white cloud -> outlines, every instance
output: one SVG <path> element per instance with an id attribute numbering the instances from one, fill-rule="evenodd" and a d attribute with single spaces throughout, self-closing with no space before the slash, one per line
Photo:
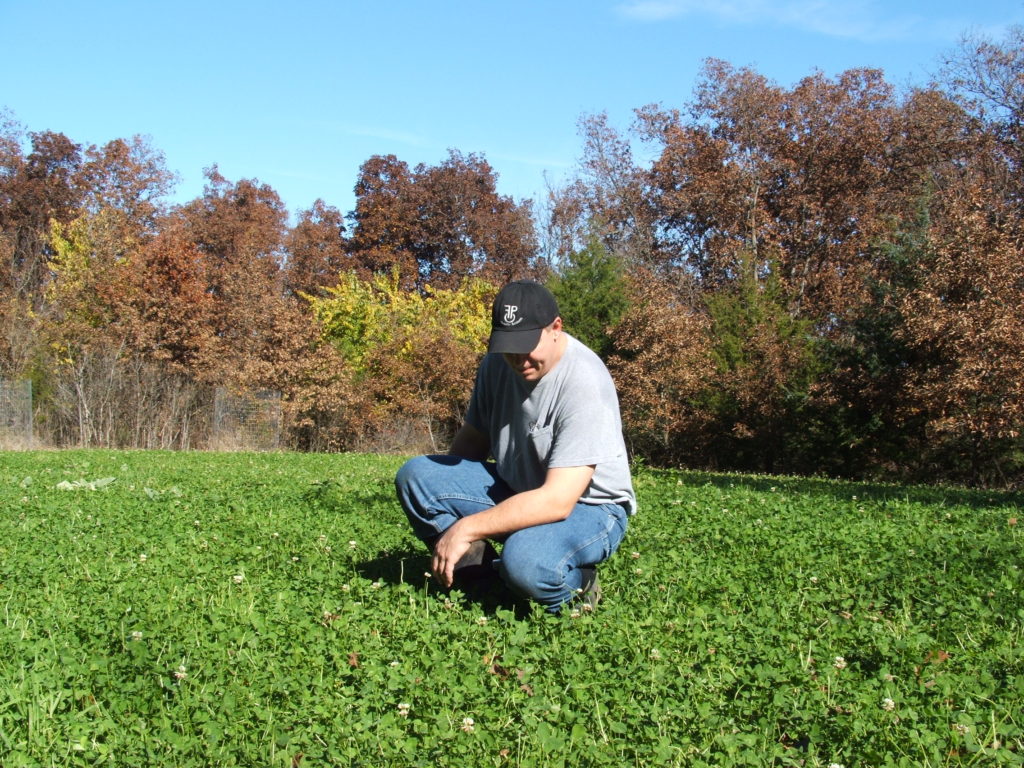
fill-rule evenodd
<path id="1" fill-rule="evenodd" d="M 374 126 L 344 125 L 340 130 L 347 135 L 365 137 L 412 146 L 421 147 L 430 146 L 431 142 L 417 134 L 393 129 Z"/>
<path id="2" fill-rule="evenodd" d="M 685 6 L 691 5 L 683 0 L 631 0 L 619 6 L 617 10 L 623 15 L 641 21 L 659 21 L 684 15 L 691 10 Z"/>
<path id="3" fill-rule="evenodd" d="M 626 17 L 641 22 L 658 22 L 689 15 L 709 17 L 725 24 L 766 25 L 796 29 L 832 37 L 871 42 L 906 39 L 911 36 L 950 39 L 952 29 L 962 29 L 962 24 L 950 19 L 926 18 L 913 14 L 894 12 L 893 5 L 875 0 L 627 0 L 616 7 L 617 12 Z"/>

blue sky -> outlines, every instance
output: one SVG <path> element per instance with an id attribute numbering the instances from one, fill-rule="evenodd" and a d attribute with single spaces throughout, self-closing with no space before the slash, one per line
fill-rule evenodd
<path id="1" fill-rule="evenodd" d="M 704 59 L 714 57 L 754 69 L 787 87 L 817 69 L 831 76 L 855 66 L 880 67 L 895 86 L 926 83 L 965 32 L 982 33 L 1000 39 L 1009 25 L 1024 23 L 1024 0 L 504 0 L 289 0 L 78 1 L 0 0 L 3 47 L 0 75 L 0 105 L 30 131 L 55 130 L 82 144 L 101 144 L 115 138 L 146 134 L 180 178 L 174 200 L 185 201 L 203 193 L 203 168 L 216 163 L 228 179 L 255 178 L 275 188 L 293 214 L 318 198 L 347 212 L 355 203 L 352 191 L 360 165 L 374 154 L 394 154 L 411 165 L 442 163 L 449 148 L 483 154 L 497 171 L 499 192 L 518 199 L 542 196 L 546 181 L 562 181 L 582 152 L 577 123 L 582 115 L 607 111 L 612 124 L 627 129 L 634 109 L 652 103 L 679 108 L 689 100 Z"/>

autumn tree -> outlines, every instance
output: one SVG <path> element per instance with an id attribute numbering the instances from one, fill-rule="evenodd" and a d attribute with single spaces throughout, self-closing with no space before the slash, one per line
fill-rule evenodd
<path id="1" fill-rule="evenodd" d="M 80 197 L 74 218 L 66 221 L 51 217 L 47 249 L 51 253 L 49 271 L 51 276 L 46 293 L 51 315 L 60 325 L 59 333 L 70 339 L 74 334 L 76 326 L 81 323 L 79 331 L 94 338 L 97 330 L 119 325 L 129 267 L 159 230 L 159 218 L 165 208 L 164 200 L 174 177 L 164 168 L 162 155 L 151 148 L 147 141 L 137 137 L 130 141 L 115 140 L 102 147 L 89 146 L 74 181 Z"/>
<path id="2" fill-rule="evenodd" d="M 0 284 L 7 296 L 26 298 L 37 307 L 48 279 L 48 261 L 51 254 L 48 247 L 51 220 L 66 224 L 77 215 L 80 197 L 76 176 L 81 166 L 81 147 L 62 134 L 49 131 L 30 134 L 31 150 L 26 156 L 20 152 L 19 137 L 8 123 L 0 159 L 4 164 L 0 171 L 0 252 L 5 257 L 0 269 Z"/>
<path id="3" fill-rule="evenodd" d="M 1024 275 L 1024 231 L 1017 216 L 992 203 L 990 188 L 975 187 L 945 194 L 935 209 L 935 221 L 929 232 L 925 256 L 915 266 L 916 286 L 901 297 L 899 308 L 903 321 L 897 336 L 915 355 L 917 364 L 906 370 L 908 398 L 924 421 L 919 461 L 912 465 L 920 479 L 932 480 L 936 475 L 971 484 L 1007 484 L 1019 481 L 1024 474 L 1020 451 L 1024 444 Z M 1014 208 L 1017 200 L 1007 200 L 1006 209 Z"/>
<path id="4" fill-rule="evenodd" d="M 702 448 L 707 442 L 708 413 L 696 405 L 696 399 L 711 383 L 714 364 L 709 343 L 708 320 L 701 307 L 686 304 L 670 286 L 643 269 L 631 273 L 628 279 L 629 306 L 612 332 L 615 351 L 608 360 L 608 366 L 618 389 L 627 441 L 633 453 L 653 462 L 698 464 L 707 461 Z"/>
<path id="5" fill-rule="evenodd" d="M 354 225 L 350 246 L 351 258 L 364 275 L 398 269 L 405 287 L 420 289 L 429 284 L 443 289 L 457 286 L 462 278 L 472 275 L 498 284 L 529 273 L 537 247 L 528 203 L 518 204 L 496 192 L 496 174 L 483 157 L 451 150 L 447 159 L 436 167 L 421 164 L 412 169 L 394 156 L 375 156 L 363 164 L 355 189 L 357 199 L 352 218 Z"/>
<path id="6" fill-rule="evenodd" d="M 220 346 L 219 364 L 206 374 L 213 380 L 258 384 L 262 376 L 268 375 L 269 361 L 278 357 L 279 325 L 291 323 L 294 309 L 282 302 L 281 264 L 287 212 L 277 193 L 270 187 L 255 180 L 229 181 L 214 167 L 207 171 L 207 183 L 203 196 L 183 206 L 178 212 L 189 238 L 202 254 L 208 291 L 215 304 L 212 331 Z"/>
<path id="7" fill-rule="evenodd" d="M 147 359 L 164 364 L 168 371 L 202 378 L 203 372 L 213 368 L 220 349 L 214 334 L 215 300 L 209 292 L 203 255 L 187 235 L 180 221 L 168 219 L 158 234 L 134 252 L 125 264 L 116 296 L 120 324 L 130 349 Z"/>
<path id="8" fill-rule="evenodd" d="M 1024 25 L 1009 28 L 1002 42 L 980 33 L 964 36 L 959 47 L 946 57 L 942 72 L 943 81 L 953 96 L 983 127 L 982 137 L 991 140 L 989 150 L 975 160 L 988 156 L 987 181 L 992 190 L 1005 199 L 1015 199 L 1015 205 L 1011 209 L 1018 218 L 1024 218 Z"/>
<path id="9" fill-rule="evenodd" d="M 344 219 L 340 211 L 318 199 L 310 209 L 300 212 L 297 223 L 288 233 L 285 246 L 287 257 L 284 273 L 284 288 L 287 294 L 294 295 L 299 293 L 316 294 L 319 288 L 336 284 L 340 274 L 350 263 L 346 250 Z"/>
<path id="10" fill-rule="evenodd" d="M 497 288 L 476 278 L 466 278 L 456 289 L 435 289 L 425 292 L 403 290 L 397 270 L 390 275 L 378 275 L 366 281 L 353 272 L 343 274 L 339 284 L 326 289 L 323 296 L 309 298 L 322 341 L 332 346 L 342 358 L 350 383 L 372 396 L 372 411 L 379 430 L 392 429 L 411 422 L 421 429 L 433 451 L 449 439 L 461 422 L 479 359 L 485 350 L 489 327 L 489 308 Z"/>
<path id="11" fill-rule="evenodd" d="M 642 166 L 634 158 L 634 138 L 609 124 L 607 113 L 583 116 L 577 124 L 584 148 L 576 172 L 562 185 L 549 186 L 540 223 L 543 243 L 543 257 L 555 268 L 597 238 L 606 250 L 628 266 L 642 266 L 657 273 L 666 265 L 671 266 L 672 255 L 661 251 L 656 231 L 658 214 L 650 188 L 649 169 Z"/>

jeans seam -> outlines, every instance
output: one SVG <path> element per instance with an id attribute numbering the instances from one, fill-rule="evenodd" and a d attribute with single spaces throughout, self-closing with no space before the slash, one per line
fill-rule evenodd
<path id="1" fill-rule="evenodd" d="M 559 562 L 558 566 L 559 572 L 563 572 L 567 564 L 578 552 L 582 551 L 593 544 L 603 539 L 607 541 L 609 537 L 611 526 L 606 523 L 604 531 L 597 534 L 575 549 L 570 552 Z M 614 516 L 610 513 L 606 513 L 608 521 L 614 521 Z"/>
<path id="2" fill-rule="evenodd" d="M 456 500 L 467 501 L 479 504 L 483 506 L 496 506 L 494 500 L 488 497 L 476 497 L 468 495 L 458 494 L 454 494 L 433 495 L 430 500 L 432 504 L 436 506 L 439 502 L 449 500 Z"/>

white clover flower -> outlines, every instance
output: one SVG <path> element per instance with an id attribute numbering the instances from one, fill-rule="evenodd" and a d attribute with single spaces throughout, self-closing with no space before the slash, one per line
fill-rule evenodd
<path id="1" fill-rule="evenodd" d="M 390 664 L 389 666 L 394 667 L 399 667 L 401 662 L 397 660 L 393 660 Z"/>
<path id="2" fill-rule="evenodd" d="M 486 616 L 480 616 L 476 621 L 477 625 L 483 626 L 487 624 L 488 620 Z"/>
<path id="3" fill-rule="evenodd" d="M 141 553 L 143 554 L 139 554 L 139 560 L 140 562 L 144 562 L 148 559 L 146 553 Z"/>
<path id="4" fill-rule="evenodd" d="M 841 656 L 836 656 L 834 659 L 834 667 L 839 670 L 845 669 L 847 665 L 845 658 Z"/>
<path id="5" fill-rule="evenodd" d="M 341 590 L 346 593 L 350 591 L 350 585 L 348 584 L 344 584 L 341 586 Z"/>
<path id="6" fill-rule="evenodd" d="M 580 618 L 581 614 L 579 608 L 575 608 L 571 610 L 570 614 L 570 618 L 577 619 L 575 618 Z"/>
<path id="7" fill-rule="evenodd" d="M 242 574 L 237 574 L 232 577 L 235 584 L 241 584 L 244 580 L 244 575 Z"/>
<path id="8" fill-rule="evenodd" d="M 294 556 L 290 559 L 294 562 L 298 562 L 299 561 L 299 557 L 298 556 Z"/>
<path id="9" fill-rule="evenodd" d="M 271 533 L 271 538 L 275 538 L 275 539 L 280 537 L 280 535 L 278 532 L 275 532 Z"/>
<path id="10" fill-rule="evenodd" d="M 818 577 L 814 576 L 810 577 L 810 582 L 813 584 L 817 584 L 819 581 Z"/>
<path id="11" fill-rule="evenodd" d="M 833 762 L 829 764 L 828 768 L 845 768 L 843 764 Z"/>
<path id="12" fill-rule="evenodd" d="M 966 735 L 970 730 L 969 726 L 960 723 L 956 723 L 952 725 L 952 729 L 961 735 Z"/>
<path id="13" fill-rule="evenodd" d="M 349 540 L 348 544 L 350 549 L 355 549 L 357 546 L 357 542 L 354 540 Z"/>
<path id="14" fill-rule="evenodd" d="M 650 650 L 649 655 L 652 660 L 659 660 L 662 658 L 661 654 L 659 650 L 655 648 Z"/>
<path id="15" fill-rule="evenodd" d="M 410 704 L 404 702 L 400 702 L 397 706 L 398 714 L 403 717 L 408 717 L 411 708 Z"/>
<path id="16" fill-rule="evenodd" d="M 383 584 L 379 581 L 376 581 L 371 583 L 371 587 L 374 589 L 378 589 L 382 588 Z"/>
<path id="17" fill-rule="evenodd" d="M 640 556 L 640 552 L 636 551 L 631 552 L 631 557 L 634 559 L 639 559 L 641 555 Z"/>
<path id="18" fill-rule="evenodd" d="M 428 579 L 432 577 L 432 573 L 429 571 L 425 571 L 423 574 L 424 577 Z"/>
<path id="19" fill-rule="evenodd" d="M 136 630 L 131 633 L 131 639 L 134 641 L 141 641 L 144 634 L 140 631 Z"/>
<path id="20" fill-rule="evenodd" d="M 883 710 L 888 711 L 893 711 L 895 708 L 895 703 L 893 699 L 887 697 L 882 700 L 881 706 Z"/>
<path id="21" fill-rule="evenodd" d="M 174 673 L 174 677 L 179 681 L 184 679 L 188 677 L 187 668 L 184 664 L 181 664 Z"/>
<path id="22" fill-rule="evenodd" d="M 461 730 L 467 733 L 474 732 L 475 722 L 472 717 L 465 717 L 462 721 Z"/>

